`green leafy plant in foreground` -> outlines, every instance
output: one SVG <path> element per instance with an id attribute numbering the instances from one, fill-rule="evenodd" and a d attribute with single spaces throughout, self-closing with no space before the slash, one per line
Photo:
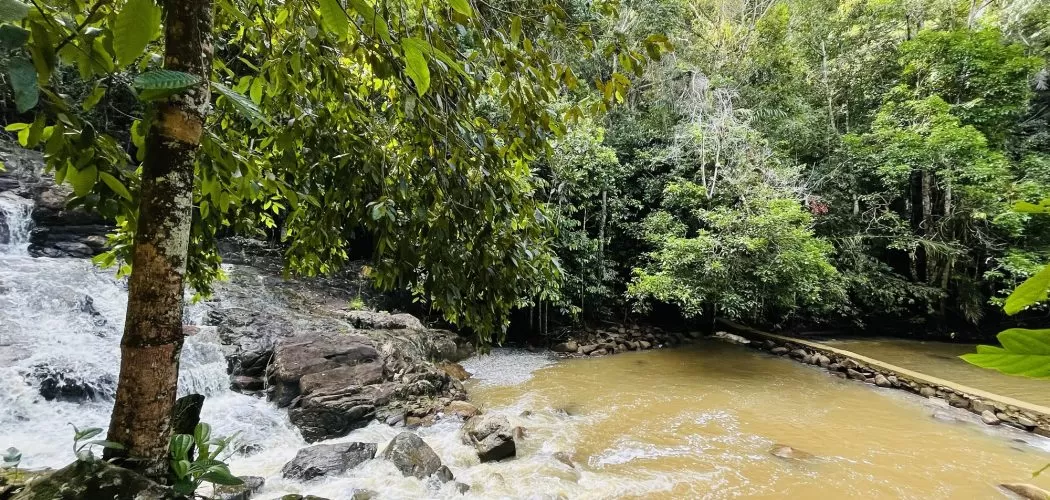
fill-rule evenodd
<path id="1" fill-rule="evenodd" d="M 124 449 L 123 445 L 112 441 L 102 440 L 91 440 L 103 432 L 102 428 L 93 427 L 81 429 L 70 423 L 74 430 L 73 452 L 77 460 L 86 461 L 92 461 L 96 458 L 91 450 L 91 446 L 99 446 L 103 448 L 120 449 Z"/>
<path id="2" fill-rule="evenodd" d="M 229 446 L 236 434 L 223 438 L 212 438 L 210 425 L 200 422 L 196 427 L 193 435 L 179 434 L 173 435 L 170 442 L 171 470 L 174 476 L 173 489 L 180 494 L 189 496 L 204 482 L 222 485 L 240 485 L 244 482 L 230 473 L 228 465 L 219 457 Z M 193 457 L 195 448 L 197 458 Z"/>

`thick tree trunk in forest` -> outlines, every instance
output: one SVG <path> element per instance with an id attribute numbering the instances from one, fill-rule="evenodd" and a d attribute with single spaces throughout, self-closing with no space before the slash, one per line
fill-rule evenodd
<path id="1" fill-rule="evenodd" d="M 139 215 L 133 250 L 133 270 L 129 283 L 129 297 L 125 328 L 121 346 L 121 367 L 115 405 L 107 439 L 124 444 L 124 451 L 107 450 L 109 456 L 118 455 L 125 457 L 125 465 L 137 469 L 154 479 L 165 481 L 168 468 L 167 460 L 173 407 L 176 394 L 179 357 L 183 342 L 182 320 L 183 286 L 190 232 L 194 164 L 210 99 L 209 82 L 212 54 L 212 0 L 170 0 L 165 3 L 165 68 L 201 76 L 202 83 L 159 104 L 148 134 L 140 197 Z"/>

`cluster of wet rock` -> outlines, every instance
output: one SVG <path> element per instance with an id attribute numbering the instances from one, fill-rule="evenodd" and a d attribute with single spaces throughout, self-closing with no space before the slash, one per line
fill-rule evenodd
<path id="1" fill-rule="evenodd" d="M 578 337 L 551 346 L 552 351 L 566 357 L 601 356 L 629 351 L 636 351 L 683 345 L 690 343 L 701 337 L 700 332 L 694 331 L 687 332 L 667 331 L 661 328 L 652 326 L 624 325 L 619 325 L 608 328 L 592 330 L 586 330 L 580 333 Z"/>
<path id="2" fill-rule="evenodd" d="M 790 358 L 800 362 L 824 368 L 836 376 L 888 388 L 894 388 L 914 393 L 927 398 L 938 398 L 946 401 L 950 406 L 967 410 L 980 416 L 984 423 L 990 425 L 1004 424 L 1045 436 L 1050 437 L 1050 416 L 1036 414 L 999 401 L 987 400 L 951 387 L 930 384 L 917 380 L 912 380 L 895 372 L 866 364 L 849 357 L 815 349 L 792 342 L 767 339 L 759 341 L 741 342 L 779 356 Z"/>

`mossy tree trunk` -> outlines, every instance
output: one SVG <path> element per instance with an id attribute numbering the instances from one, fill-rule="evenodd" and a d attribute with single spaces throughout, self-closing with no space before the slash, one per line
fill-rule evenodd
<path id="1" fill-rule="evenodd" d="M 108 454 L 124 457 L 124 465 L 138 470 L 158 481 L 167 477 L 167 459 L 180 355 L 184 336 L 182 328 L 183 284 L 191 226 L 194 165 L 210 100 L 209 81 L 212 57 L 212 0 L 169 0 L 164 2 L 165 28 L 165 68 L 200 76 L 201 83 L 158 104 L 148 133 L 133 257 L 125 329 L 121 345 L 121 366 L 115 405 L 111 418 L 108 439 L 125 445 L 123 451 L 108 450 Z"/>

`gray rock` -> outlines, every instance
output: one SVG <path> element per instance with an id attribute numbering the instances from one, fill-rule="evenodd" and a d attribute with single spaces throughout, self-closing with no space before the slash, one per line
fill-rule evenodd
<path id="1" fill-rule="evenodd" d="M 589 356 L 601 356 L 609 354 L 608 350 L 604 348 L 600 348 L 593 351 L 589 353 Z"/>
<path id="2" fill-rule="evenodd" d="M 929 398 L 936 396 L 936 391 L 934 388 L 927 386 L 922 386 L 919 391 L 920 395 Z"/>
<path id="3" fill-rule="evenodd" d="M 887 377 L 881 374 L 877 374 L 874 379 L 875 386 L 884 387 L 891 387 L 891 384 Z"/>
<path id="4" fill-rule="evenodd" d="M 279 407 L 288 406 L 294 398 L 300 395 L 300 381 L 304 376 L 337 368 L 375 361 L 380 356 L 372 341 L 367 337 L 356 335 L 317 335 L 305 338 L 299 338 L 279 343 L 275 349 L 271 369 L 271 384 L 275 389 L 273 397 Z"/>
<path id="5" fill-rule="evenodd" d="M 379 497 L 379 493 L 373 490 L 367 489 L 355 489 L 351 496 L 351 500 L 373 500 Z"/>
<path id="6" fill-rule="evenodd" d="M 781 355 L 786 354 L 790 351 L 785 347 L 780 346 L 782 347 L 776 347 L 771 350 L 771 353 L 777 355 Z"/>
<path id="7" fill-rule="evenodd" d="M 308 480 L 332 474 L 339 474 L 347 471 L 366 461 L 374 458 L 377 451 L 377 444 L 371 443 L 350 442 L 352 443 L 325 444 L 313 446 L 299 450 L 295 458 L 286 464 L 282 469 L 282 475 L 286 478 L 301 480 Z"/>
<path id="8" fill-rule="evenodd" d="M 846 374 L 850 379 L 859 380 L 863 381 L 866 378 L 864 374 L 852 368 L 847 368 Z"/>
<path id="9" fill-rule="evenodd" d="M 177 498 L 171 489 L 160 485 L 133 471 L 119 467 L 102 460 L 84 461 L 78 460 L 66 467 L 27 483 L 23 489 L 11 498 L 15 500 L 96 499 L 168 500 Z M 60 496 L 55 492 L 62 492 Z"/>
<path id="10" fill-rule="evenodd" d="M 240 478 L 244 484 L 240 485 L 216 485 L 213 492 L 213 496 L 214 500 L 248 500 L 264 486 L 265 482 L 264 478 L 256 476 L 241 476 Z"/>
<path id="11" fill-rule="evenodd" d="M 578 348 L 577 352 L 580 354 L 588 355 L 600 347 L 596 344 L 592 344 L 588 345 L 583 345 Z"/>
<path id="12" fill-rule="evenodd" d="M 469 419 L 462 429 L 463 442 L 473 446 L 482 462 L 495 461 L 516 455 L 515 429 L 511 427 L 509 422 L 505 416 L 482 415 Z"/>
<path id="13" fill-rule="evenodd" d="M 575 469 L 575 464 L 572 459 L 571 455 L 568 452 L 560 451 L 559 452 L 555 452 L 552 456 L 554 459 L 566 465 L 571 468 Z"/>
<path id="14" fill-rule="evenodd" d="M 898 387 L 900 384 L 899 380 L 896 376 L 892 375 L 891 375 L 887 377 L 887 379 L 892 387 Z"/>
<path id="15" fill-rule="evenodd" d="M 806 351 L 802 349 L 794 349 L 789 353 L 791 357 L 802 360 L 803 359 L 808 355 Z"/>
<path id="16" fill-rule="evenodd" d="M 1022 426 L 1028 428 L 1032 428 L 1036 426 L 1036 423 L 1032 420 L 1024 416 L 1021 416 L 1017 418 L 1017 423 Z"/>
<path id="17" fill-rule="evenodd" d="M 991 405 L 981 400 L 976 399 L 972 400 L 970 408 L 974 413 L 981 414 L 985 412 L 994 412 L 995 408 Z"/>
<path id="18" fill-rule="evenodd" d="M 949 397 L 948 401 L 949 405 L 953 407 L 965 409 L 969 407 L 970 401 L 966 398 L 954 393 L 952 393 Z"/>
<path id="19" fill-rule="evenodd" d="M 343 313 L 344 317 L 356 328 L 369 330 L 389 330 L 410 329 L 421 330 L 425 328 L 419 319 L 409 314 L 394 314 L 383 312 L 379 312 L 360 310 L 347 311 Z"/>
<path id="20" fill-rule="evenodd" d="M 793 447 L 781 444 L 774 444 L 771 448 L 769 452 L 772 455 L 780 458 L 801 460 L 813 458 L 812 454 L 793 448 Z"/>
<path id="21" fill-rule="evenodd" d="M 396 436 L 382 453 L 382 458 L 391 461 L 404 476 L 413 476 L 419 479 L 424 479 L 438 472 L 442 465 L 440 459 L 436 454 L 421 438 L 410 432 L 402 432 Z"/>
<path id="22" fill-rule="evenodd" d="M 981 413 L 981 418 L 984 423 L 988 425 L 999 425 L 1001 422 L 999 418 L 990 410 L 986 410 Z"/>
<path id="23" fill-rule="evenodd" d="M 434 473 L 434 476 L 443 483 L 446 483 L 455 479 L 455 478 L 451 470 L 447 466 L 443 465 Z"/>
<path id="24" fill-rule="evenodd" d="M 642 340 L 644 341 L 638 341 L 639 348 L 643 350 L 647 350 L 651 348 L 653 346 L 650 342 Z"/>
<path id="25" fill-rule="evenodd" d="M 470 486 L 464 483 L 460 482 L 455 482 L 453 487 L 457 490 L 456 491 L 462 494 L 466 493 L 470 490 Z"/>
<path id="26" fill-rule="evenodd" d="M 562 353 L 575 353 L 579 348 L 579 344 L 575 341 L 572 340 L 565 342 L 554 345 L 551 349 L 552 351 Z"/>

